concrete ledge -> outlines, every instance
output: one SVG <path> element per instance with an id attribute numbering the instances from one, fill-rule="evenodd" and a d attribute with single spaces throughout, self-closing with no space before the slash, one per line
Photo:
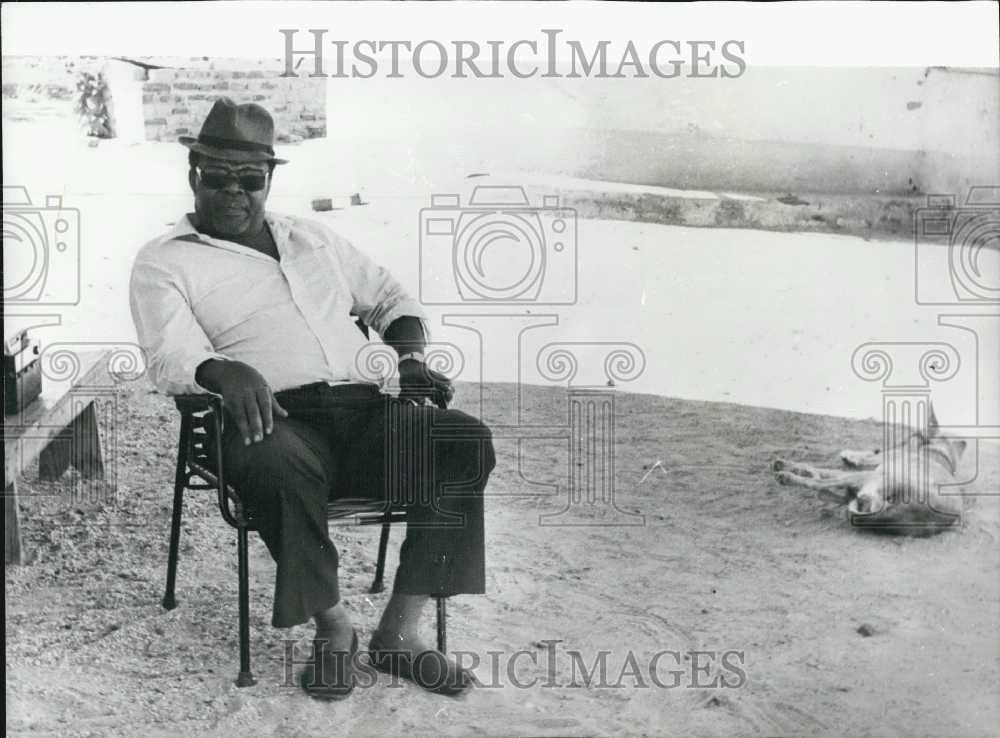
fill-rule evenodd
<path id="1" fill-rule="evenodd" d="M 909 240 L 913 238 L 915 217 L 919 209 L 927 207 L 927 198 L 923 194 L 889 197 L 864 194 L 770 193 L 745 194 L 675 189 L 562 177 L 519 177 L 532 204 L 541 203 L 546 195 L 557 195 L 561 206 L 573 208 L 581 218 L 619 220 L 694 227 L 734 228 L 797 232 L 829 233 L 856 236 L 866 239 Z M 486 185 L 494 178 L 472 181 Z M 518 181 L 511 176 L 503 180 Z"/>
<path id="2" fill-rule="evenodd" d="M 697 227 L 748 228 L 764 230 L 830 233 L 895 240 L 913 238 L 914 212 L 927 203 L 924 197 L 882 198 L 868 196 L 800 195 L 801 204 L 786 204 L 778 200 L 779 195 L 749 199 L 722 195 L 714 199 L 648 194 L 597 193 L 574 191 L 559 191 L 561 202 L 576 209 L 580 217 L 612 219 Z"/>

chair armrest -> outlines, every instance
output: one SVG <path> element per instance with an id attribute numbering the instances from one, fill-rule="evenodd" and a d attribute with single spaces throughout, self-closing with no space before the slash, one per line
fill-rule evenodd
<path id="1" fill-rule="evenodd" d="M 178 473 L 187 472 L 186 486 L 191 489 L 216 489 L 219 508 L 225 521 L 233 527 L 247 526 L 247 520 L 241 503 L 235 492 L 226 482 L 221 451 L 223 410 L 222 397 L 211 394 L 184 394 L 174 396 L 175 404 L 182 415 L 180 444 L 184 465 Z M 204 479 L 204 484 L 196 484 L 191 481 L 192 474 Z"/>
<path id="2" fill-rule="evenodd" d="M 189 414 L 203 412 L 210 410 L 221 412 L 222 408 L 222 397 L 212 394 L 182 394 L 174 396 L 175 405 L 182 414 Z"/>

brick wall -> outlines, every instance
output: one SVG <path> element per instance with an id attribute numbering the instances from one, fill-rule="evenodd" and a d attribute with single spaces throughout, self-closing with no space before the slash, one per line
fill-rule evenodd
<path id="1" fill-rule="evenodd" d="M 196 135 L 216 97 L 227 96 L 238 102 L 257 102 L 269 110 L 275 120 L 277 141 L 284 144 L 326 135 L 326 80 L 322 78 L 296 77 L 282 78 L 283 60 L 276 58 L 174 57 L 59 57 L 3 56 L 3 96 L 6 102 L 30 103 L 52 99 L 70 104 L 76 97 L 76 83 L 82 71 L 103 72 L 110 86 L 115 135 L 133 140 L 175 141 L 180 135 Z"/>
<path id="2" fill-rule="evenodd" d="M 282 78 L 277 69 L 222 69 L 165 68 L 148 70 L 147 78 L 142 84 L 142 110 L 146 140 L 173 141 L 183 135 L 196 135 L 213 103 L 218 97 L 228 96 L 238 103 L 255 102 L 266 108 L 274 116 L 277 142 L 285 143 L 326 136 L 325 95 L 326 79 L 302 77 Z"/>

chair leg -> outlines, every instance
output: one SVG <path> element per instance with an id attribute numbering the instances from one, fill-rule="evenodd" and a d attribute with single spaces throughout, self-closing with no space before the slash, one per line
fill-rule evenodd
<path id="1" fill-rule="evenodd" d="M 161 605 L 168 610 L 176 608 L 175 588 L 179 549 L 179 541 L 183 508 L 183 493 L 187 483 L 186 468 L 186 455 L 190 432 L 188 419 L 183 418 L 175 476 L 175 482 L 167 572 L 166 590 Z"/>
<path id="2" fill-rule="evenodd" d="M 437 649 L 442 653 L 447 653 L 446 648 L 446 598 L 442 596 L 436 596 L 437 624 Z"/>
<path id="3" fill-rule="evenodd" d="M 242 525 L 238 530 L 239 609 L 240 671 L 236 683 L 238 687 L 253 686 L 256 682 L 251 671 L 250 656 L 249 607 L 248 541 L 248 529 Z"/>
<path id="4" fill-rule="evenodd" d="M 370 589 L 370 593 L 379 593 L 384 591 L 384 584 L 383 580 L 387 547 L 391 524 L 389 520 L 383 523 L 381 531 L 375 577 Z"/>

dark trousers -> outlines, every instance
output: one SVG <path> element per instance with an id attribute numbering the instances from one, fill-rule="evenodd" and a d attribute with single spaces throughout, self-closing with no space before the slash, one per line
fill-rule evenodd
<path id="1" fill-rule="evenodd" d="M 326 503 L 339 497 L 366 497 L 407 512 L 407 529 L 394 584 L 395 593 L 437 595 L 485 592 L 483 490 L 496 461 L 490 431 L 480 421 L 460 411 L 413 405 L 380 393 L 374 385 L 355 384 L 335 386 L 320 383 L 275 394 L 280 404 L 290 413 L 287 419 L 275 417 L 273 433 L 246 447 L 231 419 L 225 418 L 222 453 L 228 478 L 240 492 L 252 520 L 277 565 L 272 624 L 277 627 L 295 626 L 339 602 L 338 552 L 328 533 Z"/>

